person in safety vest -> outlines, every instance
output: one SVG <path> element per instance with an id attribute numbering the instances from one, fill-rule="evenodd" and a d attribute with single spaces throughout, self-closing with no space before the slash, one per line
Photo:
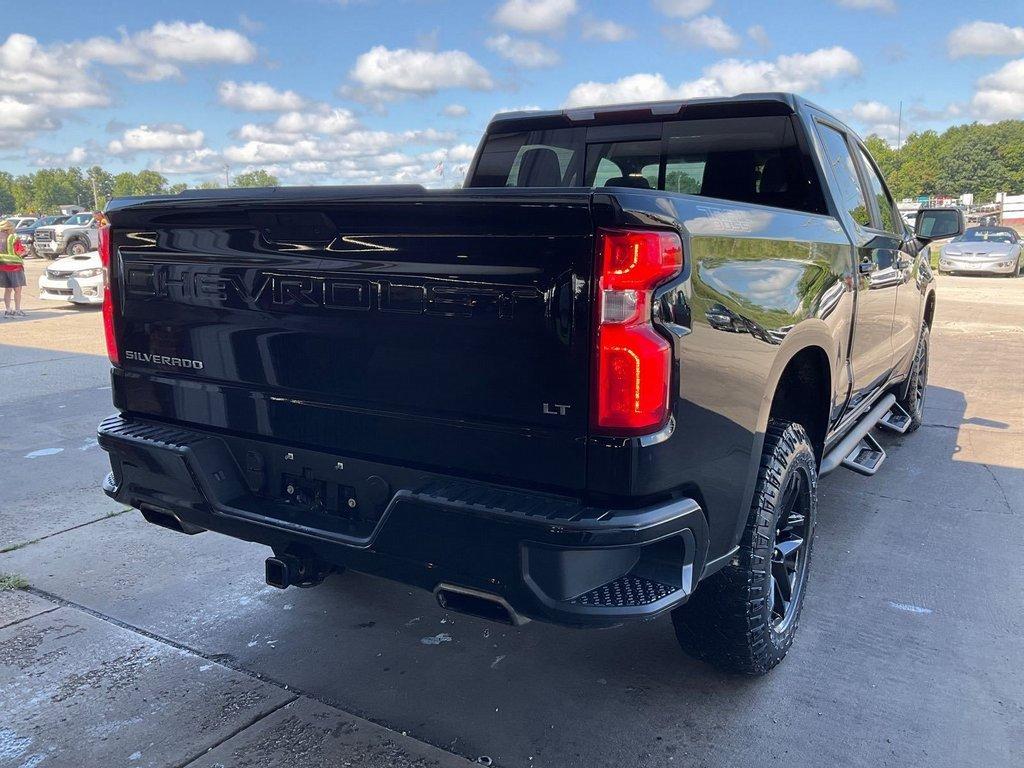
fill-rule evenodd
<path id="1" fill-rule="evenodd" d="M 17 317 L 24 317 L 26 313 L 21 308 L 22 291 L 26 283 L 23 257 L 25 250 L 23 245 L 14 233 L 14 228 L 10 221 L 0 222 L 0 285 L 4 290 L 4 318 Z M 12 295 L 14 305 L 12 310 Z"/>

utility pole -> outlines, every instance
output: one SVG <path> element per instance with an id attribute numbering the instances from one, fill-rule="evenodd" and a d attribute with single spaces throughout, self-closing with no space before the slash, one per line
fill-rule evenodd
<path id="1" fill-rule="evenodd" d="M 227 164 L 224 165 L 225 183 L 225 188 L 230 187 L 229 170 L 230 166 Z"/>
<path id="2" fill-rule="evenodd" d="M 902 139 L 902 100 L 899 101 L 898 122 L 898 133 L 897 150 L 901 149 Z"/>

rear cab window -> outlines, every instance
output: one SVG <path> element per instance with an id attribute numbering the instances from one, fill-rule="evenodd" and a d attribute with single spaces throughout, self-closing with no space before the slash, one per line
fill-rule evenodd
<path id="1" fill-rule="evenodd" d="M 621 187 L 662 190 L 823 214 L 827 211 L 814 165 L 798 136 L 792 115 L 685 119 L 632 124 L 589 126 L 488 134 L 467 187 Z"/>

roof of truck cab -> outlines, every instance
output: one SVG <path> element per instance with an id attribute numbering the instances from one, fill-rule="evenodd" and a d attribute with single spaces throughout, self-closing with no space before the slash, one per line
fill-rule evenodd
<path id="1" fill-rule="evenodd" d="M 582 123 L 599 122 L 603 119 L 620 119 L 626 116 L 639 121 L 661 119 L 678 115 L 694 109 L 713 114 L 718 107 L 724 112 L 742 111 L 748 107 L 762 107 L 774 104 L 780 106 L 780 113 L 798 112 L 805 108 L 812 108 L 828 115 L 828 112 L 795 94 L 784 92 L 763 92 L 759 93 L 747 93 L 729 97 L 698 98 L 681 100 L 639 102 L 548 110 L 533 110 L 496 113 L 491 121 L 491 126 L 496 127 L 500 124 L 526 120 L 543 122 L 546 118 L 552 121 L 563 123 L 567 126 Z"/>

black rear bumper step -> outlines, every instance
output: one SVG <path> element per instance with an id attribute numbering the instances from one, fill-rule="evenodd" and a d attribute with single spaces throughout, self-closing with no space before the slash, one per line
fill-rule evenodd
<path id="1" fill-rule="evenodd" d="M 652 616 L 687 600 L 703 567 L 708 543 L 706 518 L 697 503 L 687 497 L 637 509 L 597 508 L 567 497 L 509 489 L 408 469 L 278 445 L 271 442 L 191 429 L 116 415 L 99 425 L 99 443 L 110 454 L 112 471 L 103 486 L 108 495 L 134 507 L 157 508 L 186 527 L 211 530 L 273 546 L 276 555 L 293 554 L 384 576 L 434 591 L 442 584 L 495 596 L 516 615 L 575 625 L 605 625 Z M 359 516 L 347 517 L 348 509 L 301 508 L 282 497 L 279 469 L 312 482 L 337 471 Z M 251 455 L 259 455 L 262 475 L 258 489 L 248 469 Z"/>

